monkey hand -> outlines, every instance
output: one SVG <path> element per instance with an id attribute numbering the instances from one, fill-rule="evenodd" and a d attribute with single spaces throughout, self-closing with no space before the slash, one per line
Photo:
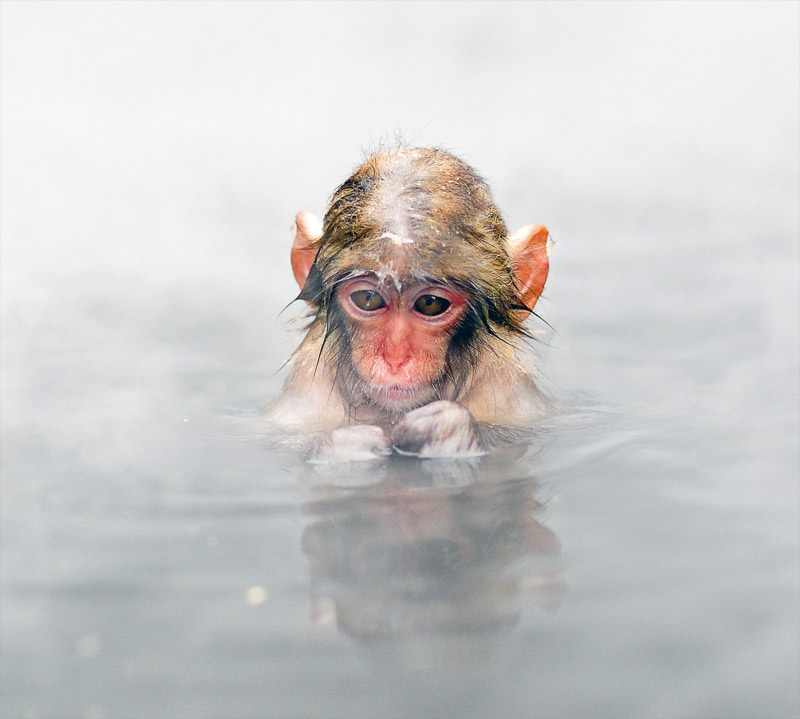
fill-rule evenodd
<path id="1" fill-rule="evenodd" d="M 353 425 L 334 430 L 324 435 L 310 456 L 308 461 L 313 464 L 323 464 L 336 462 L 359 461 L 369 461 L 381 459 L 391 454 L 391 443 L 380 427 L 369 425 Z"/>
<path id="2" fill-rule="evenodd" d="M 485 450 L 479 438 L 477 422 L 466 408 L 456 403 L 444 400 L 440 400 L 408 412 L 394 428 L 392 432 L 392 444 L 399 453 L 412 454 L 427 458 L 444 457 L 464 457 L 484 455 Z"/>

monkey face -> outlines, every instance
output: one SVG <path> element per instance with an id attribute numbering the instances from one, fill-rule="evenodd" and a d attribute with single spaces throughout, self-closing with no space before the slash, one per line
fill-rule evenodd
<path id="1" fill-rule="evenodd" d="M 336 298 L 350 326 L 351 336 L 350 349 L 353 366 L 360 380 L 359 392 L 370 402 L 393 412 L 402 412 L 438 399 L 446 375 L 448 347 L 452 336 L 468 309 L 467 299 L 453 288 L 439 284 L 421 283 L 404 286 L 399 291 L 392 282 L 380 282 L 376 275 L 365 275 L 346 282 L 337 288 Z"/>

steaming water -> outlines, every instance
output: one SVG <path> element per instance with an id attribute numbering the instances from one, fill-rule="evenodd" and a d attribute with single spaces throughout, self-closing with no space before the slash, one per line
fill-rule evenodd
<path id="1" fill-rule="evenodd" d="M 794 717 L 800 711 L 798 599 L 798 4 L 164 4 L 5 4 L 2 9 L 2 715 L 9 717 L 738 717 Z M 555 328 L 538 347 L 543 385 L 566 410 L 531 447 L 476 463 L 403 462 L 321 471 L 265 446 L 246 419 L 281 386 L 279 367 L 297 340 L 287 303 L 296 293 L 288 267 L 288 227 L 296 209 L 322 211 L 327 195 L 359 159 L 361 149 L 398 129 L 416 142 L 449 146 L 487 175 L 511 226 L 544 221 L 557 241 L 541 314 Z"/>

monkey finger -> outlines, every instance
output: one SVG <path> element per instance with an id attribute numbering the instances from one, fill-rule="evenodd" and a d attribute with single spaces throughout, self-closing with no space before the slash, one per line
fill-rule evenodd
<path id="1" fill-rule="evenodd" d="M 479 439 L 477 423 L 467 409 L 453 402 L 442 400 L 427 405 L 407 413 L 392 431 L 392 444 L 398 452 L 427 458 L 440 457 L 465 457 L 482 455 L 486 453 Z"/>
<path id="2" fill-rule="evenodd" d="M 372 461 L 382 459 L 391 454 L 391 443 L 380 427 L 369 425 L 354 425 L 334 430 L 324 436 L 308 460 L 311 464 L 323 464 L 336 462 L 359 461 Z"/>

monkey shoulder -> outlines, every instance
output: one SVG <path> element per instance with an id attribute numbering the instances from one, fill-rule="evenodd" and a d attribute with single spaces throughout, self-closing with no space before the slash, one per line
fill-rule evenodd
<path id="1" fill-rule="evenodd" d="M 483 425 L 492 425 L 530 427 L 538 422 L 548 411 L 549 401 L 539 389 L 530 370 L 522 364 L 508 363 L 504 365 L 487 365 L 460 402 L 466 407 L 477 421 Z"/>
<path id="2" fill-rule="evenodd" d="M 328 432 L 348 424 L 347 413 L 336 389 L 323 369 L 315 375 L 310 364 L 302 359 L 294 363 L 280 393 L 264 410 L 264 418 L 268 426 L 276 431 L 300 434 L 311 434 L 321 432 Z"/>

